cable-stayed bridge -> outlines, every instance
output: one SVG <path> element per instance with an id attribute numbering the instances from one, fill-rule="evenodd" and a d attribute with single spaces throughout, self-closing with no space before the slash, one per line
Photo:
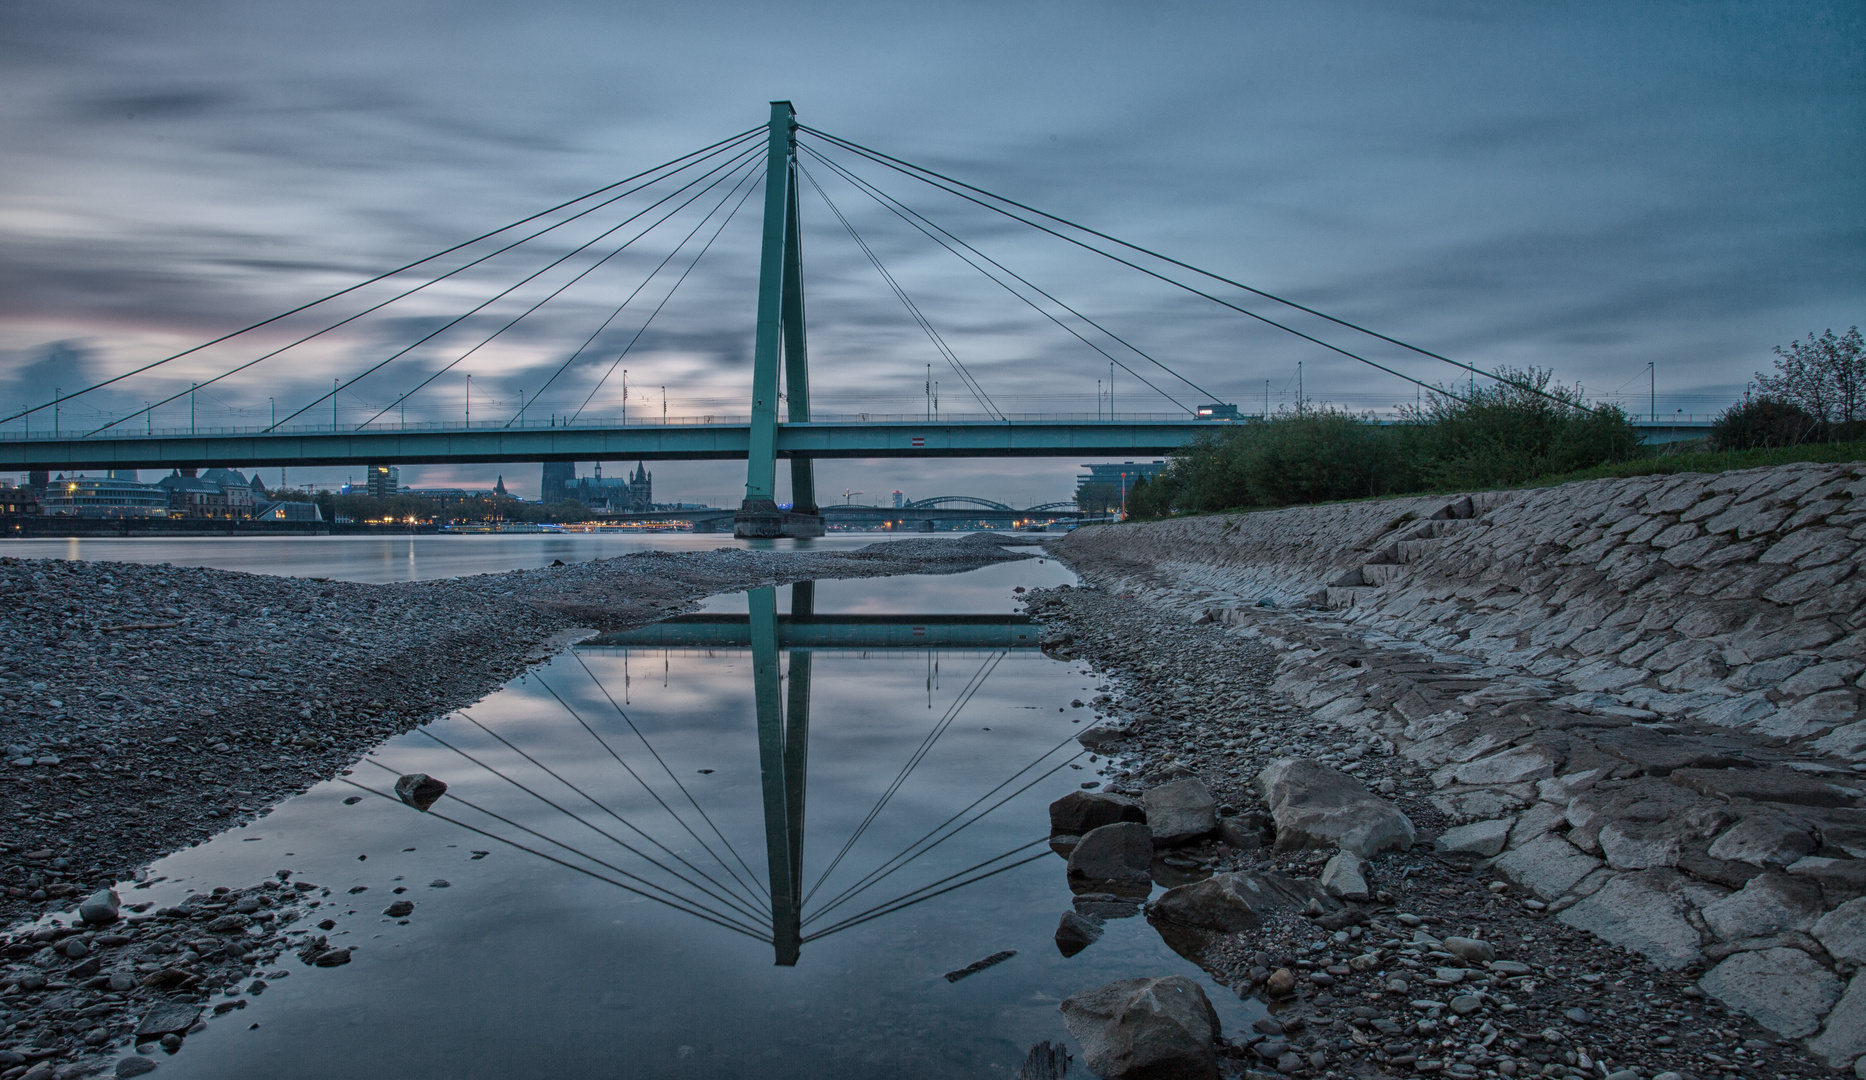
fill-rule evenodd
<path id="1" fill-rule="evenodd" d="M 1511 374 L 1487 371 L 798 122 L 789 102 L 773 102 L 767 123 L 178 353 L 43 401 L 0 409 L 0 469 L 174 468 L 620 460 L 746 460 L 747 485 L 734 528 L 742 536 L 808 536 L 823 532 L 812 463 L 816 458 L 1156 456 L 1178 450 L 1225 412 L 1221 397 L 1169 363 L 988 254 L 881 186 L 873 175 L 900 176 L 1269 329 L 1448 399 L 1467 391 L 1428 381 L 1393 365 L 1424 360 L 1474 387 L 1476 377 L 1532 395 L 1553 396 Z M 987 279 L 1109 367 L 1109 398 L 1095 416 L 1005 412 L 826 190 L 817 169 Z M 818 196 L 978 409 L 962 417 L 934 409 L 930 365 L 928 407 L 920 417 L 812 414 L 799 208 L 805 189 Z M 761 243 L 747 415 L 640 419 L 624 416 L 599 419 L 598 396 L 731 222 L 762 188 Z M 510 415 L 473 421 L 470 378 L 462 424 L 420 423 L 442 376 L 477 356 L 483 364 L 516 327 L 577 286 L 623 298 Z M 195 401 L 207 388 L 262 390 L 313 367 L 340 373 L 329 390 L 274 409 L 265 426 L 207 429 L 196 423 Z M 666 236 L 672 247 L 631 290 L 591 275 L 641 255 Z M 1167 414 L 1117 413 L 1111 388 L 1117 368 L 1147 390 L 1134 392 L 1178 410 Z M 589 388 L 568 411 L 537 417 L 542 396 Z M 1702 429 L 1678 416 L 1644 424 L 1660 440 Z M 142 406 L 104 415 L 90 401 L 119 400 L 132 390 L 151 395 Z M 777 505 L 777 461 L 789 461 L 791 506 Z M 183 386 L 172 372 L 231 363 Z M 474 304 L 456 297 L 483 288 L 492 294 Z M 634 332 L 618 352 L 610 343 L 629 326 Z M 183 408 L 191 422 L 179 430 L 169 418 Z M 72 426 L 87 406 L 100 420 Z M 362 393 L 375 402 L 357 414 Z M 419 422 L 405 422 L 413 400 Z"/>

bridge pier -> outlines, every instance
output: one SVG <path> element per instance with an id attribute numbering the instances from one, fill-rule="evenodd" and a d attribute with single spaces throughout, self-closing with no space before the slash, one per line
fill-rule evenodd
<path id="1" fill-rule="evenodd" d="M 748 476 L 745 498 L 733 521 L 736 538 L 815 537 L 825 535 L 823 520 L 815 500 L 813 461 L 792 458 L 793 509 L 783 510 L 775 503 L 775 483 L 778 379 L 781 360 L 786 376 L 789 422 L 809 421 L 807 364 L 795 165 L 795 118 L 790 102 L 771 102 L 759 291 L 754 353 L 753 398 L 748 451 Z"/>

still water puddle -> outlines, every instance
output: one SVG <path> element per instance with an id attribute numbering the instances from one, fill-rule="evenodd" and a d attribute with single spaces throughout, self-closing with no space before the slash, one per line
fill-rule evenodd
<path id="1" fill-rule="evenodd" d="M 1071 900 L 1062 860 L 1047 850 L 1047 803 L 1097 776 L 1075 741 L 1094 682 L 1080 665 L 1053 661 L 1035 649 L 1039 628 L 1014 613 L 1013 586 L 1041 587 L 1073 580 L 1061 566 L 1030 560 L 959 575 L 825 583 L 722 597 L 705 611 L 579 646 L 458 715 L 381 744 L 346 777 L 319 785 L 262 820 L 155 864 L 165 880 L 129 895 L 164 905 L 219 884 L 243 886 L 282 870 L 332 890 L 312 919 L 332 917 L 331 944 L 356 950 L 348 967 L 313 970 L 282 956 L 293 975 L 189 1040 L 162 1068 L 168 1076 L 543 1078 L 548 1077 L 1009 1077 L 1038 1040 L 1067 1041 L 1057 1003 L 1112 979 L 1181 973 L 1202 981 L 1230 1032 L 1254 1014 L 1168 948 L 1142 918 L 1110 920 L 1102 940 L 1065 959 L 1051 938 Z M 449 793 L 424 814 L 387 796 L 398 775 L 415 771 L 444 779 Z M 955 982 L 943 974 L 1007 950 L 1016 956 Z M 416 902 L 406 922 L 381 914 L 397 898 Z"/>

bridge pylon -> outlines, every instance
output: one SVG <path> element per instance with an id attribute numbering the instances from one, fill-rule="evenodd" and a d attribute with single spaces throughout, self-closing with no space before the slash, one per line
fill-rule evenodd
<path id="1" fill-rule="evenodd" d="M 795 113 L 790 101 L 771 102 L 754 366 L 746 496 L 734 518 L 734 535 L 743 538 L 812 537 L 824 535 L 824 522 L 815 498 L 813 464 L 810 458 L 791 457 L 792 509 L 783 511 L 775 501 L 777 405 L 780 359 L 784 370 L 789 422 L 806 422 L 810 419 L 796 176 Z"/>

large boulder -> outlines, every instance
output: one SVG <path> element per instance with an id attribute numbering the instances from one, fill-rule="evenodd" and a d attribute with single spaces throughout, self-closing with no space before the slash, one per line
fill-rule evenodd
<path id="1" fill-rule="evenodd" d="M 1147 825 L 1133 822 L 1118 822 L 1093 829 L 1084 835 L 1069 857 L 1067 874 L 1071 886 L 1077 889 L 1104 889 L 1118 893 L 1139 891 L 1143 893 L 1151 887 L 1150 869 L 1153 852 L 1152 832 Z"/>
<path id="2" fill-rule="evenodd" d="M 120 915 L 120 898 L 114 890 L 104 889 L 93 894 L 79 906 L 78 912 L 81 922 L 90 925 L 106 925 L 117 921 Z"/>
<path id="3" fill-rule="evenodd" d="M 1121 980 L 1065 999 L 1060 1006 L 1069 1032 L 1081 1044 L 1087 1069 L 1106 1080 L 1215 1080 L 1220 1075 L 1214 1041 L 1220 1033 L 1219 1019 L 1201 987 L 1185 976 Z"/>
<path id="4" fill-rule="evenodd" d="M 1146 815 L 1138 801 L 1125 796 L 1104 792 L 1075 791 L 1050 804 L 1051 835 L 1081 835 L 1101 826 L 1121 822 L 1146 822 Z"/>
<path id="5" fill-rule="evenodd" d="M 1171 846 L 1188 842 L 1212 832 L 1217 824 L 1215 799 L 1204 783 L 1195 777 L 1188 777 L 1152 788 L 1145 792 L 1142 799 L 1146 820 L 1153 833 L 1154 843 L 1159 846 Z"/>
<path id="6" fill-rule="evenodd" d="M 1351 776 L 1311 759 L 1287 758 L 1275 760 L 1257 776 L 1257 785 L 1269 806 L 1277 827 L 1276 849 L 1283 850 L 1313 847 L 1335 847 L 1365 858 L 1385 850 L 1410 850 L 1416 834 L 1412 823 L 1398 807 L 1376 795 Z"/>
<path id="7" fill-rule="evenodd" d="M 1222 933 L 1233 933 L 1260 928 L 1265 918 L 1278 913 L 1303 910 L 1313 901 L 1332 911 L 1342 906 L 1314 879 L 1295 879 L 1281 873 L 1232 872 L 1171 888 L 1147 906 L 1148 918 L 1186 928 Z"/>

